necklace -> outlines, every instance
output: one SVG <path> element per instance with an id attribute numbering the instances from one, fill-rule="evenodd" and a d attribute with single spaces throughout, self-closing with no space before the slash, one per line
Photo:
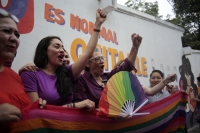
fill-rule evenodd
<path id="1" fill-rule="evenodd" d="M 99 86 L 104 87 L 104 83 L 102 82 L 102 78 L 100 77 L 96 78 L 94 78 L 99 85 Z"/>

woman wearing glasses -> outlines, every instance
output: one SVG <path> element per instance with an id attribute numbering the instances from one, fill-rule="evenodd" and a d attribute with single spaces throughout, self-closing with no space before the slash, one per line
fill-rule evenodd
<path id="1" fill-rule="evenodd" d="M 91 100 L 86 99 L 77 103 L 72 103 L 73 95 L 73 83 L 79 75 L 88 61 L 92 55 L 96 46 L 98 39 L 99 33 L 101 26 L 106 19 L 106 14 L 103 10 L 99 9 L 96 12 L 96 21 L 94 27 L 94 31 L 92 34 L 86 49 L 82 55 L 74 64 L 67 66 L 64 65 L 66 56 L 63 44 L 60 38 L 55 36 L 49 36 L 42 39 L 39 43 L 36 49 L 34 60 L 34 64 L 40 69 L 36 72 L 26 71 L 22 72 L 21 75 L 22 81 L 25 87 L 25 89 L 32 102 L 36 101 L 38 97 L 40 97 L 46 100 L 48 104 L 61 106 L 65 107 L 82 108 L 88 108 L 88 110 L 92 110 L 94 107 L 94 102 L 90 101 Z"/>
<path id="2" fill-rule="evenodd" d="M 31 103 L 29 99 L 24 90 L 24 87 L 18 74 L 14 72 L 14 71 L 7 67 L 4 67 L 4 63 L 14 58 L 17 49 L 19 45 L 19 39 L 20 35 L 17 28 L 17 23 L 18 25 L 19 21 L 16 16 L 15 16 L 0 8 L 0 131 L 3 132 L 9 132 L 9 122 L 15 122 L 19 120 L 22 113 L 19 111 Z M 42 106 L 45 105 L 45 101 L 42 101 L 42 99 L 39 99 Z"/>
<path id="3" fill-rule="evenodd" d="M 74 102 L 81 101 L 85 99 L 90 99 L 90 100 L 95 102 L 95 107 L 98 107 L 98 104 L 104 87 L 104 83 L 106 83 L 111 77 L 111 76 L 120 71 L 130 71 L 134 70 L 135 72 L 137 71 L 134 66 L 135 61 L 138 51 L 140 45 L 142 41 L 142 37 L 137 34 L 133 33 L 131 37 L 132 41 L 132 47 L 129 56 L 124 60 L 110 72 L 108 73 L 104 73 L 104 67 L 105 57 L 102 56 L 101 51 L 98 47 L 96 49 L 86 66 L 84 74 L 79 76 L 78 80 L 74 86 L 75 90 L 74 97 Z M 157 92 L 163 87 L 170 82 L 174 81 L 176 76 L 177 75 L 173 74 L 169 76 L 164 80 L 155 87 L 153 91 L 149 92 L 145 87 L 143 87 L 149 95 L 153 95 L 152 94 Z"/>
<path id="4" fill-rule="evenodd" d="M 94 52 L 92 57 L 86 65 L 84 74 L 83 74 L 78 77 L 78 81 L 74 85 L 75 91 L 74 96 L 74 100 L 72 101 L 76 102 L 81 101 L 85 99 L 90 99 L 90 100 L 95 102 L 95 106 L 98 107 L 99 100 L 103 89 L 104 88 L 104 84 L 111 76 L 120 71 L 129 71 L 136 70 L 134 66 L 135 61 L 139 47 L 142 41 L 142 37 L 137 34 L 133 33 L 131 37 L 132 41 L 133 44 L 129 55 L 128 58 L 125 59 L 124 63 L 120 66 L 114 69 L 110 72 L 108 73 L 104 73 L 104 67 L 105 57 L 102 56 L 101 51 L 99 48 L 96 48 L 95 52 Z"/>

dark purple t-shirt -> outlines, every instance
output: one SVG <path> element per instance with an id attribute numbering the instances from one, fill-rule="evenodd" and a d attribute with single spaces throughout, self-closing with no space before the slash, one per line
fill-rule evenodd
<path id="1" fill-rule="evenodd" d="M 54 76 L 46 74 L 43 70 L 39 69 L 37 72 L 33 72 L 27 71 L 22 72 L 21 76 L 20 74 L 23 83 L 25 87 L 25 91 L 28 92 L 37 92 L 40 98 L 41 98 L 47 101 L 47 104 L 56 105 L 63 105 L 69 103 L 71 103 L 73 98 L 73 95 L 69 95 L 67 98 L 66 96 L 67 102 L 62 101 L 59 94 L 57 90 L 56 84 L 57 76 Z M 72 69 L 71 64 L 68 68 L 71 76 L 71 81 L 74 82 L 73 74 L 72 73 Z"/>
<path id="2" fill-rule="evenodd" d="M 99 100 L 101 96 L 102 90 L 103 92 L 103 87 L 99 85 L 93 77 L 91 73 L 87 71 L 86 70 L 84 74 L 79 76 L 77 81 L 74 83 L 74 87 L 75 89 L 73 102 L 78 102 L 86 99 L 90 99 L 91 101 L 95 102 L 95 106 L 98 107 Z M 136 70 L 135 68 L 127 58 L 126 58 L 123 64 L 122 65 L 117 67 L 110 72 L 109 73 L 105 73 L 101 76 L 102 80 L 106 80 L 106 81 L 110 79 L 111 77 L 111 76 L 120 71 L 127 71 Z"/>

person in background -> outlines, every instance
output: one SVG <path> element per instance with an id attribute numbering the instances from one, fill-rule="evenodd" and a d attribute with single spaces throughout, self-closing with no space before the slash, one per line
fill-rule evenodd
<path id="1" fill-rule="evenodd" d="M 20 110 L 32 103 L 30 101 L 24 90 L 24 87 L 18 74 L 14 72 L 14 71 L 7 67 L 4 67 L 5 62 L 6 62 L 13 59 L 16 54 L 17 49 L 19 45 L 19 39 L 20 35 L 18 30 L 17 25 L 19 21 L 17 17 L 9 13 L 5 10 L 0 8 L 0 130 L 2 133 L 6 133 L 10 132 L 10 126 L 11 122 L 15 122 L 19 120 L 21 116 L 21 112 Z M 42 109 L 46 102 L 46 101 L 41 99 L 37 98 L 39 99 L 39 105 Z"/>
<path id="2" fill-rule="evenodd" d="M 195 93 L 193 89 L 190 89 L 190 96 L 192 101 L 196 102 L 196 106 L 194 110 L 194 117 L 199 124 L 199 133 L 200 131 L 200 95 L 199 93 L 198 97 L 195 97 L 194 93 Z M 200 77 L 197 77 L 197 84 L 199 88 L 200 86 Z"/>
<path id="3" fill-rule="evenodd" d="M 88 108 L 88 110 L 92 110 L 94 108 L 94 104 L 91 100 L 87 99 L 77 102 L 72 102 L 73 96 L 73 91 L 74 89 L 73 84 L 76 80 L 76 79 L 84 68 L 86 64 L 91 57 L 97 44 L 100 30 L 101 26 L 106 19 L 106 14 L 103 10 L 99 9 L 96 12 L 96 21 L 94 27 L 94 31 L 92 34 L 85 51 L 76 62 L 71 65 L 67 66 L 63 63 L 65 56 L 65 51 L 63 47 L 63 44 L 60 38 L 56 36 L 49 36 L 42 39 L 39 43 L 36 49 L 34 60 L 34 64 L 40 69 L 36 72 L 24 71 L 20 74 L 27 93 L 32 102 L 35 102 L 38 97 L 41 97 L 46 100 L 48 104 L 66 107 L 81 108 Z"/>
<path id="4" fill-rule="evenodd" d="M 164 77 L 163 73 L 159 70 L 153 70 L 150 75 L 150 79 L 149 80 L 150 84 L 149 88 L 152 88 L 153 87 L 162 81 Z M 148 101 L 149 99 L 148 103 L 152 103 L 160 100 L 170 95 L 170 93 L 166 90 L 164 89 L 164 85 L 161 89 L 160 87 L 160 91 L 155 94 L 151 95 L 148 95 Z"/>
<path id="5" fill-rule="evenodd" d="M 68 52 L 64 49 L 64 54 L 65 54 L 63 62 L 66 66 L 69 66 L 70 64 L 70 57 Z"/>

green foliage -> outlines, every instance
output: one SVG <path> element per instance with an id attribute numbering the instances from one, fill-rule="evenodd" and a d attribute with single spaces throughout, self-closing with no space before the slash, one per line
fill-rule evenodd
<path id="1" fill-rule="evenodd" d="M 185 31 L 183 35 L 182 40 L 183 47 L 190 46 L 194 49 L 196 49 L 200 50 L 200 0 L 167 0 L 173 3 L 174 7 L 174 11 L 176 15 L 176 17 L 172 19 L 170 19 L 170 15 L 168 15 L 166 21 L 168 21 L 185 29 Z M 159 15 L 158 10 L 159 12 L 158 6 L 158 2 L 156 1 L 152 3 L 153 2 L 147 2 L 140 0 L 129 0 L 124 4 L 128 7 L 130 7 L 134 9 L 151 15 L 162 18 L 163 17 Z"/>
<path id="2" fill-rule="evenodd" d="M 196 49 L 200 50 L 200 0 L 171 0 L 171 1 L 174 5 L 174 11 L 176 15 L 176 18 L 172 19 L 168 18 L 167 21 L 168 21 L 182 27 L 184 27 L 185 31 L 183 36 L 182 38 L 182 42 L 184 47 L 186 46 L 190 46 L 194 49 Z"/>
<path id="3" fill-rule="evenodd" d="M 159 13 L 158 3 L 157 1 L 153 2 L 147 2 L 140 0 L 129 0 L 124 4 L 128 7 L 131 7 L 133 9 L 149 14 L 154 16 L 162 18 L 161 17 L 163 16 L 159 15 L 158 11 Z"/>

